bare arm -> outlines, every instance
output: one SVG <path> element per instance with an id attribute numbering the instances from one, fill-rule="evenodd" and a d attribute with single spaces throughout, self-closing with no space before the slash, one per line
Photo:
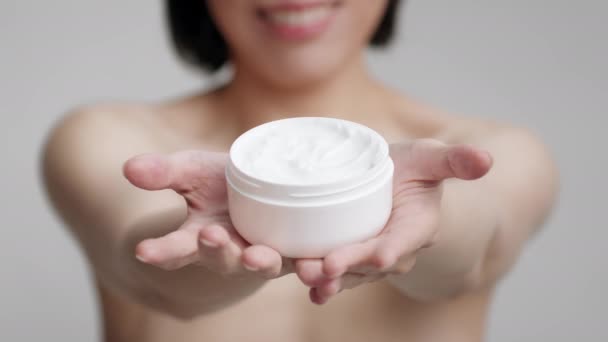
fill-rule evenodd
<path id="1" fill-rule="evenodd" d="M 444 182 L 443 195 L 439 223 L 440 236 L 435 245 L 419 253 L 416 265 L 408 274 L 391 276 L 389 281 L 410 296 L 425 299 L 448 296 L 493 285 L 515 262 L 526 241 L 542 224 L 549 213 L 555 200 L 558 186 L 558 172 L 546 149 L 538 139 L 523 129 L 488 126 L 481 132 L 470 132 L 467 137 L 458 141 L 472 144 L 489 152 L 494 161 L 492 169 L 483 178 L 473 181 L 451 179 Z"/>
<path id="2" fill-rule="evenodd" d="M 477 129 L 462 130 L 456 137 L 453 125 L 451 135 L 391 145 L 391 156 L 395 163 L 393 206 L 391 218 L 380 235 L 364 242 L 342 247 L 329 254 L 323 261 L 301 260 L 296 263 L 297 273 L 304 283 L 311 287 L 311 298 L 318 303 L 323 303 L 341 290 L 385 278 L 409 297 L 424 300 L 440 299 L 491 286 L 506 272 L 516 259 L 526 240 L 539 228 L 552 207 L 557 191 L 557 171 L 546 150 L 536 138 L 524 130 L 490 125 L 477 125 Z"/>
<path id="3" fill-rule="evenodd" d="M 219 309 L 243 299 L 255 292 L 269 279 L 283 274 L 280 255 L 260 246 L 250 247 L 230 230 L 230 220 L 222 204 L 225 188 L 223 177 L 225 155 L 188 152 L 166 156 L 154 155 L 136 158 L 123 167 L 128 158 L 146 152 L 169 152 L 154 150 L 153 144 L 132 121 L 126 121 L 114 113 L 91 110 L 70 115 L 54 129 L 44 150 L 43 171 L 49 197 L 55 208 L 77 238 L 88 257 L 96 274 L 105 286 L 147 306 L 181 318 L 189 318 Z M 192 179 L 209 179 L 214 188 L 209 196 L 201 196 Z M 244 270 L 242 261 L 248 258 L 259 270 L 255 272 Z M 125 175 L 136 185 L 145 189 L 159 191 L 145 191 L 130 184 Z M 212 248 L 203 244 L 203 240 L 212 242 Z M 191 208 L 192 203 L 206 208 Z"/>

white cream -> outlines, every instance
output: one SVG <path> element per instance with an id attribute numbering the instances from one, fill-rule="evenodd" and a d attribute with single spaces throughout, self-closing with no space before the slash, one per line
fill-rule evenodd
<path id="1" fill-rule="evenodd" d="M 256 127 L 241 138 L 236 149 L 231 151 L 232 158 L 239 169 L 250 176 L 268 182 L 295 185 L 326 184 L 363 175 L 386 158 L 386 149 L 382 148 L 386 143 L 378 134 L 364 126 L 341 120 L 324 118 L 298 118 L 298 120 L 283 120 Z"/>

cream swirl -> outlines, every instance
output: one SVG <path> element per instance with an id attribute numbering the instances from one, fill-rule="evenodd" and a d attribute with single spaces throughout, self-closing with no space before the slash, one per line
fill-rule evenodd
<path id="1" fill-rule="evenodd" d="M 275 121 L 256 127 L 242 135 L 231 148 L 231 155 L 236 166 L 243 172 L 260 180 L 275 183 L 299 185 L 326 184 L 358 176 L 366 173 L 387 157 L 386 143 L 380 135 L 365 126 L 342 120 L 327 118 L 307 117 Z"/>

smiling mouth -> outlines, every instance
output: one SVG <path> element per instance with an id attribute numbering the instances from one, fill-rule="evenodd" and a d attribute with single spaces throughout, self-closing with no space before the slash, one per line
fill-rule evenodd
<path id="1" fill-rule="evenodd" d="M 306 3 L 288 3 L 266 8 L 258 9 L 258 16 L 274 33 L 283 38 L 292 39 L 298 39 L 309 38 L 319 34 L 326 30 L 334 17 L 339 4 L 337 1 L 331 2 L 326 2 Z"/>

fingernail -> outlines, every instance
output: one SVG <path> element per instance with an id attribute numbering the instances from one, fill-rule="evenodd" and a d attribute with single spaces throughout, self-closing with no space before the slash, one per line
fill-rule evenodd
<path id="1" fill-rule="evenodd" d="M 217 248 L 219 245 L 216 243 L 215 242 L 204 239 L 200 239 L 201 242 L 204 246 L 212 248 Z"/>
<path id="2" fill-rule="evenodd" d="M 140 256 L 139 254 L 135 254 L 136 259 L 143 263 L 147 263 L 147 262 L 144 257 Z"/>
<path id="3" fill-rule="evenodd" d="M 248 270 L 249 271 L 255 272 L 259 271 L 259 269 L 255 267 L 249 265 L 245 263 L 243 263 L 244 268 Z"/>

